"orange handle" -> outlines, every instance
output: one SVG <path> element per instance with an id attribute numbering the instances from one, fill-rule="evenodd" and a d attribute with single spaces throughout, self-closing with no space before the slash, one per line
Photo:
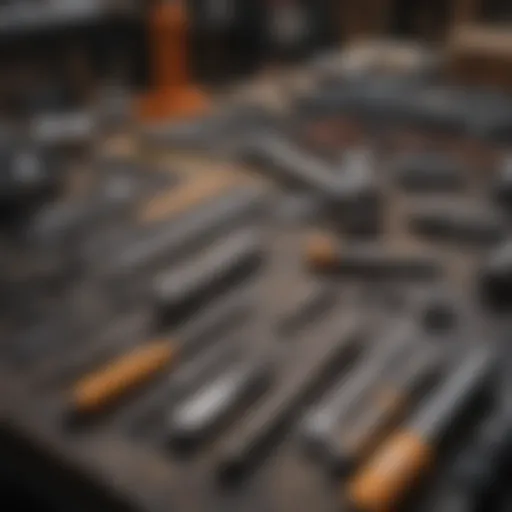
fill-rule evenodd
<path id="1" fill-rule="evenodd" d="M 390 512 L 395 507 L 418 478 L 422 476 L 431 464 L 433 457 L 432 449 L 421 439 L 413 433 L 405 432 L 396 435 L 380 449 L 360 471 L 348 485 L 348 497 L 358 510 L 369 512 Z"/>
<path id="2" fill-rule="evenodd" d="M 81 414 L 92 414 L 104 408 L 127 393 L 151 378 L 166 366 L 171 363 L 175 355 L 174 348 L 169 341 L 156 342 L 140 347 L 93 373 L 86 376 L 73 386 L 71 403 L 74 411 Z"/>

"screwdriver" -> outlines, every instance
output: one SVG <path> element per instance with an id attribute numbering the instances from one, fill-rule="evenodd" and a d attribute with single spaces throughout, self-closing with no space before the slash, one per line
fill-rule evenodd
<path id="1" fill-rule="evenodd" d="M 265 209 L 264 205 L 265 201 L 261 189 L 254 187 L 241 187 L 220 198 L 216 198 L 192 211 L 188 212 L 178 220 L 173 219 L 168 223 L 135 235 L 134 239 L 125 244 L 121 251 L 116 252 L 115 257 L 109 260 L 100 271 L 100 275 L 108 277 L 119 277 L 128 276 L 132 278 L 136 273 L 152 267 L 160 262 L 164 262 L 168 265 L 173 261 L 185 255 L 193 248 L 209 242 L 220 234 L 241 225 L 246 221 L 260 218 Z"/>
<path id="2" fill-rule="evenodd" d="M 439 351 L 419 349 L 394 370 L 393 374 L 378 385 L 378 389 L 374 390 L 369 399 L 364 401 L 361 412 L 350 418 L 349 425 L 334 429 L 329 452 L 329 459 L 330 467 L 335 471 L 345 475 L 349 474 L 366 457 L 371 453 L 389 433 L 424 397 L 433 387 L 441 373 L 442 366 Z"/>
<path id="3" fill-rule="evenodd" d="M 161 274 L 157 275 L 153 281 L 151 294 L 162 323 L 171 324 L 194 312 L 201 303 L 205 303 L 214 298 L 230 287 L 239 284 L 253 275 L 262 267 L 264 256 L 264 250 L 261 233 L 254 229 L 241 229 L 221 239 L 198 257 L 181 265 Z"/>
<path id="4" fill-rule="evenodd" d="M 166 378 L 147 393 L 129 404 L 116 414 L 115 423 L 125 428 L 138 437 L 147 435 L 153 439 L 164 442 L 168 440 L 168 429 L 164 419 L 168 410 L 185 399 L 196 393 L 232 365 L 241 361 L 241 330 L 238 325 L 226 332 L 222 331 L 213 339 L 211 345 L 202 353 L 191 359 L 186 361 Z"/>
<path id="5" fill-rule="evenodd" d="M 308 237 L 305 248 L 305 256 L 306 264 L 315 271 L 336 273 L 342 275 L 368 278 L 411 279 L 411 280 L 436 279 L 442 272 L 442 263 L 438 257 L 420 252 L 410 253 L 397 251 L 373 242 L 369 243 L 361 242 L 357 244 L 349 244 L 343 249 L 333 235 L 319 233 Z"/>
<path id="6" fill-rule="evenodd" d="M 431 238 L 451 241 L 455 243 L 484 244 L 493 244 L 499 242 L 506 235 L 506 226 L 503 218 L 495 212 L 486 208 L 477 208 L 468 204 L 459 204 L 451 202 L 447 204 L 443 204 L 436 201 L 429 204 L 418 205 L 409 212 L 409 226 L 413 233 Z"/>
<path id="7" fill-rule="evenodd" d="M 163 441 L 168 438 L 167 429 L 163 421 L 166 411 L 185 398 L 196 392 L 232 364 L 241 361 L 244 335 L 246 331 L 246 321 L 250 322 L 254 309 L 254 299 L 251 287 L 244 287 L 243 291 L 238 290 L 229 297 L 215 302 L 209 309 L 198 317 L 194 318 L 183 327 L 177 337 L 184 338 L 195 338 L 193 350 L 186 352 L 180 363 L 170 374 L 159 380 L 145 393 L 124 406 L 115 416 L 115 423 L 127 427 L 135 436 L 150 430 L 153 438 Z"/>
<path id="8" fill-rule="evenodd" d="M 220 448 L 217 457 L 217 469 L 222 477 L 239 477 L 256 459 L 305 404 L 317 394 L 337 375 L 341 375 L 346 369 L 361 353 L 368 333 L 365 324 L 354 314 L 345 316 L 336 322 L 331 335 L 318 340 L 313 349 L 308 350 L 304 359 L 305 364 L 298 364 L 294 359 L 283 373 L 283 379 L 278 389 L 258 407 L 246 415 L 233 433 Z"/>
<path id="9" fill-rule="evenodd" d="M 382 372 L 387 370 L 389 365 L 397 360 L 409 346 L 413 346 L 413 332 L 410 325 L 401 322 L 385 339 L 379 341 L 350 373 L 335 386 L 327 395 L 304 419 L 300 427 L 301 437 L 309 453 L 322 459 L 329 458 L 330 454 L 331 433 L 339 423 L 345 424 L 346 420 L 350 417 L 354 409 L 361 401 L 363 396 L 375 387 Z"/>
<path id="10" fill-rule="evenodd" d="M 175 363 L 177 359 L 183 360 L 196 354 L 215 336 L 225 328 L 246 315 L 250 309 L 252 301 L 240 295 L 240 290 L 235 290 L 223 302 L 211 304 L 202 314 L 193 318 L 177 331 L 175 338 L 171 337 L 142 345 L 112 361 L 77 381 L 71 389 L 71 409 L 78 415 L 91 415 L 100 412 L 149 380 L 157 376 L 159 372 Z"/>
<path id="11" fill-rule="evenodd" d="M 244 361 L 234 364 L 228 369 L 180 404 L 175 410 L 171 412 L 167 420 L 168 434 L 172 442 L 187 445 L 203 440 L 227 422 L 234 411 L 242 407 L 246 408 L 268 388 L 272 380 L 273 370 L 269 359 L 262 358 L 261 360 L 251 361 Z"/>
<path id="12" fill-rule="evenodd" d="M 350 502 L 359 510 L 381 512 L 392 510 L 410 489 L 428 470 L 434 461 L 436 450 L 446 437 L 448 433 L 460 423 L 489 389 L 494 367 L 490 352 L 483 349 L 469 354 L 454 371 L 413 415 L 401 429 L 384 443 L 362 467 L 348 483 L 346 493 Z"/>

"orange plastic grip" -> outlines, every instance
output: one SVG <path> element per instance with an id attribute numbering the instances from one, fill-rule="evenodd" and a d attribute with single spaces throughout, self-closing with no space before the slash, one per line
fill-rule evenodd
<path id="1" fill-rule="evenodd" d="M 92 414 L 101 410 L 124 395 L 151 378 L 173 360 L 175 353 L 173 346 L 168 340 L 164 342 L 156 342 L 142 346 L 125 355 L 93 373 L 86 376 L 77 382 L 73 388 L 71 401 L 74 412 L 82 414 Z"/>
<path id="2" fill-rule="evenodd" d="M 397 506 L 406 493 L 414 484 L 419 477 L 427 471 L 433 460 L 433 451 L 421 438 L 411 432 L 402 432 L 390 439 L 368 462 L 354 477 L 348 486 L 348 499 L 359 510 L 367 512 L 390 512 Z"/>

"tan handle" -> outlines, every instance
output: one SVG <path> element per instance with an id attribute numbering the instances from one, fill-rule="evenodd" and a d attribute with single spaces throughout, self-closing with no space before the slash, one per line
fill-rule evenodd
<path id="1" fill-rule="evenodd" d="M 201 204 L 205 200 L 218 196 L 230 189 L 235 187 L 238 182 L 233 175 L 211 174 L 213 175 L 203 176 L 186 182 L 181 186 L 154 198 L 141 210 L 138 220 L 142 223 L 150 223 L 167 218 L 174 217 Z"/>
<path id="2" fill-rule="evenodd" d="M 151 378 L 166 366 L 171 363 L 175 355 L 174 346 L 168 341 L 156 342 L 138 348 L 93 373 L 86 376 L 77 382 L 72 389 L 72 397 L 71 401 L 74 412 L 82 414 L 92 414 L 101 410 L 124 395 Z"/>
<path id="3" fill-rule="evenodd" d="M 421 439 L 413 433 L 403 432 L 396 435 L 385 444 L 355 476 L 348 486 L 348 497 L 351 502 L 359 510 L 367 512 L 391 512 L 416 481 L 429 467 L 433 459 L 433 453 L 430 447 Z"/>

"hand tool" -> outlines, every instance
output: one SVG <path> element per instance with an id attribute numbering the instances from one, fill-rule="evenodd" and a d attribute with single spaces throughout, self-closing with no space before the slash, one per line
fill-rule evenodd
<path id="1" fill-rule="evenodd" d="M 236 362 L 218 376 L 180 404 L 171 412 L 167 419 L 167 427 L 170 440 L 182 446 L 200 442 L 227 423 L 234 412 L 241 408 L 245 409 L 261 395 L 269 386 L 272 380 L 273 366 L 268 358 L 258 359 L 257 360 Z"/>
<path id="2" fill-rule="evenodd" d="M 312 270 L 335 275 L 377 279 L 434 280 L 441 275 L 443 270 L 441 260 L 434 255 L 427 254 L 423 252 L 401 252 L 384 246 L 376 242 L 364 242 L 350 243 L 343 249 L 333 235 L 318 233 L 309 237 L 305 249 L 305 257 L 306 263 Z"/>
<path id="3" fill-rule="evenodd" d="M 161 320 L 163 324 L 172 324 L 194 313 L 201 303 L 205 303 L 221 294 L 230 287 L 239 284 L 255 274 L 262 266 L 264 259 L 264 249 L 261 235 L 258 231 L 242 229 L 222 238 L 214 245 L 204 250 L 202 254 L 191 261 L 156 276 L 153 281 L 151 294 Z"/>
<path id="4" fill-rule="evenodd" d="M 437 200 L 428 203 L 420 204 L 410 210 L 408 220 L 411 231 L 416 234 L 435 240 L 444 240 L 453 242 L 480 245 L 492 245 L 502 240 L 506 234 L 506 223 L 499 213 L 486 208 L 462 203 L 444 203 Z"/>
<path id="5" fill-rule="evenodd" d="M 250 308 L 251 301 L 240 295 L 240 290 L 235 290 L 222 301 L 209 305 L 177 330 L 174 335 L 164 336 L 159 340 L 142 344 L 80 379 L 72 386 L 70 404 L 71 409 L 77 416 L 90 416 L 103 410 L 174 364 L 178 359 L 182 361 L 194 356 L 225 329 L 246 315 Z"/>
<path id="6" fill-rule="evenodd" d="M 431 152 L 421 152 L 423 153 L 410 154 L 400 158 L 394 165 L 394 169 L 396 176 L 396 180 L 403 189 L 409 192 L 422 193 L 433 193 L 454 192 L 461 191 L 467 183 L 467 178 L 461 166 L 447 155 Z"/>
<path id="7" fill-rule="evenodd" d="M 307 365 L 298 365 L 295 360 L 291 362 L 288 369 L 283 372 L 282 384 L 269 398 L 243 418 L 232 435 L 222 445 L 217 456 L 217 465 L 221 476 L 232 478 L 239 476 L 254 463 L 256 458 L 261 455 L 272 441 L 306 403 L 331 381 L 334 375 L 342 375 L 350 363 L 362 352 L 367 333 L 366 326 L 361 324 L 361 319 L 354 316 L 343 315 L 342 321 L 337 321 L 333 327 L 331 336 L 327 336 L 316 343 L 314 349 L 305 354 Z"/>
<path id="8" fill-rule="evenodd" d="M 392 329 L 390 333 L 377 343 L 362 360 L 355 365 L 348 375 L 341 379 L 320 403 L 307 414 L 302 423 L 300 429 L 302 439 L 309 453 L 321 459 L 330 458 L 331 433 L 338 430 L 336 426 L 345 425 L 360 402 L 375 386 L 383 372 L 389 369 L 389 364 L 396 363 L 396 359 L 402 357 L 402 353 L 409 351 L 414 347 L 414 333 L 411 326 L 405 323 L 401 323 Z"/>
<path id="9" fill-rule="evenodd" d="M 364 403 L 358 412 L 340 427 L 332 430 L 328 460 L 330 468 L 337 473 L 347 475 L 355 469 L 368 455 L 372 453 L 391 431 L 411 411 L 420 403 L 432 388 L 441 375 L 442 365 L 439 351 L 417 346 L 415 353 L 406 358 L 402 365 L 396 365 L 392 374 L 381 380 L 378 389 L 374 389 L 370 397 L 363 395 Z"/>
<path id="10" fill-rule="evenodd" d="M 277 328 L 280 334 L 284 338 L 289 338 L 306 326 L 315 322 L 323 316 L 335 304 L 335 294 L 333 289 L 324 283 L 320 283 L 313 281 L 306 284 L 293 299 L 291 303 L 286 306 L 285 311 L 280 314 L 277 323 Z"/>
<path id="11" fill-rule="evenodd" d="M 115 256 L 99 269 L 100 276 L 116 278 L 133 277 L 139 272 L 153 268 L 163 261 L 168 265 L 173 261 L 188 253 L 192 248 L 208 243 L 217 236 L 248 221 L 260 218 L 264 211 L 264 197 L 259 189 L 251 187 L 242 187 L 223 197 L 217 198 L 193 211 L 188 212 L 179 220 L 172 219 L 169 223 L 136 234 L 133 239 L 124 244 L 121 250 L 116 252 Z"/>
<path id="12" fill-rule="evenodd" d="M 466 356 L 454 371 L 436 390 L 429 398 L 392 437 L 387 440 L 361 468 L 348 483 L 345 492 L 350 502 L 356 509 L 366 511 L 390 511 L 402 500 L 404 496 L 427 471 L 434 461 L 437 450 L 449 432 L 456 428 L 476 404 L 489 390 L 494 368 L 492 352 L 480 347 Z"/>

